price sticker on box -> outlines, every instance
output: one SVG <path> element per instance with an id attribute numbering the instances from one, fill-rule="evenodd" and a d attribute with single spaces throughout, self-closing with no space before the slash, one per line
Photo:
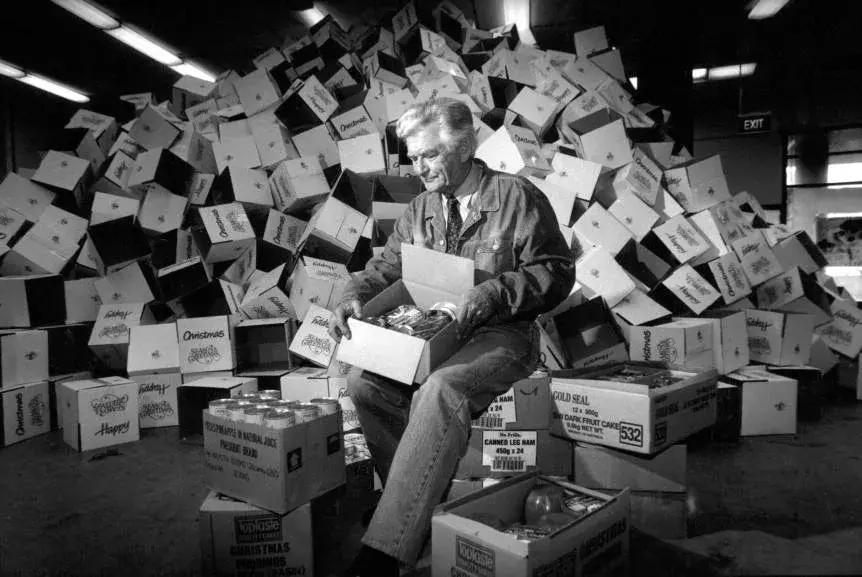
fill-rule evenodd
<path id="1" fill-rule="evenodd" d="M 527 468 L 536 466 L 537 448 L 537 433 L 533 431 L 522 432 L 506 431 L 483 431 L 483 444 L 482 465 L 490 467 L 490 472 L 525 472 Z"/>
<path id="2" fill-rule="evenodd" d="M 513 423 L 517 421 L 514 394 L 511 388 L 508 392 L 495 398 L 483 415 L 473 421 L 473 426 L 490 429 L 505 429 L 508 423 Z"/>

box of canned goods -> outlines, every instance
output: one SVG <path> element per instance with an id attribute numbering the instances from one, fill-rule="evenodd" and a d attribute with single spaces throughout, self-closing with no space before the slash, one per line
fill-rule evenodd
<path id="1" fill-rule="evenodd" d="M 345 456 L 341 414 L 336 400 L 334 412 L 330 402 L 302 403 L 263 398 L 259 396 L 215 400 L 203 411 L 205 478 L 209 487 L 223 494 L 278 513 L 285 513 L 346 482 Z"/>

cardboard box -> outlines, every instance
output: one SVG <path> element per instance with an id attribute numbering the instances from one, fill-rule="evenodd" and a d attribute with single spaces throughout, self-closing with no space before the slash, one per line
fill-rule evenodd
<path id="1" fill-rule="evenodd" d="M 165 323 L 156 325 L 134 326 L 130 328 L 127 373 L 130 377 L 145 374 L 178 373 L 180 365 L 176 323 Z"/>
<path id="2" fill-rule="evenodd" d="M 0 415 L 0 446 L 8 446 L 51 431 L 51 405 L 48 381 L 30 383 L 3 389 L 0 393 L 0 404 L 2 408 Z"/>
<path id="3" fill-rule="evenodd" d="M 307 402 L 315 398 L 337 398 L 337 393 L 326 368 L 300 367 L 281 377 L 280 387 L 283 399 L 295 400 L 302 402 Z"/>
<path id="4" fill-rule="evenodd" d="M 544 370 L 538 370 L 528 378 L 518 381 L 505 393 L 496 397 L 482 415 L 472 421 L 471 429 L 524 430 L 544 430 L 550 428 L 550 415 L 551 411 L 550 396 L 550 374 Z"/>
<path id="5" fill-rule="evenodd" d="M 807 274 L 814 274 L 829 264 L 822 252 L 812 240 L 805 231 L 800 231 L 781 241 L 772 248 L 782 268 L 786 270 L 796 266 Z"/>
<path id="6" fill-rule="evenodd" d="M 715 369 L 713 329 L 712 322 L 695 319 L 684 319 L 649 327 L 639 326 L 632 326 L 629 330 L 630 357 L 632 361 L 660 362 L 670 368 L 688 371 Z"/>
<path id="7" fill-rule="evenodd" d="M 618 321 L 621 319 L 630 325 L 641 325 L 658 321 L 663 318 L 670 316 L 670 311 L 660 305 L 639 289 L 635 290 L 612 309 L 611 309 Z"/>
<path id="8" fill-rule="evenodd" d="M 205 374 L 199 374 L 192 375 L 183 375 L 183 384 L 177 387 L 178 417 L 180 438 L 184 438 L 203 434 L 203 415 L 207 410 L 211 400 L 236 397 L 244 393 L 252 393 L 258 391 L 258 383 L 255 378 L 237 377 L 213 373 Z"/>
<path id="9" fill-rule="evenodd" d="M 568 441 L 551 436 L 547 430 L 531 431 L 476 430 L 471 433 L 466 452 L 460 461 L 454 476 L 460 478 L 495 477 L 510 476 L 515 473 L 538 471 L 550 475 L 567 476 L 572 474 L 572 444 Z"/>
<path id="10" fill-rule="evenodd" d="M 319 159 L 320 163 L 323 168 L 327 168 L 339 164 L 339 158 L 337 145 L 329 131 L 325 125 L 320 125 L 302 132 L 293 134 L 293 142 L 299 153 L 303 157 L 315 157 Z"/>
<path id="11" fill-rule="evenodd" d="M 707 158 L 694 160 L 674 167 L 665 171 L 665 179 L 670 193 L 683 207 L 688 212 L 700 212 L 719 202 L 727 200 L 731 197 L 727 184 L 719 155 L 714 155 Z"/>
<path id="12" fill-rule="evenodd" d="M 655 538 L 666 540 L 685 540 L 688 535 L 688 523 L 690 511 L 688 501 L 690 496 L 684 493 L 648 492 L 631 491 L 629 495 L 631 522 L 631 527 Z"/>
<path id="13" fill-rule="evenodd" d="M 166 302 L 181 298 L 205 286 L 212 280 L 210 265 L 203 262 L 200 256 L 196 256 L 180 261 L 175 264 L 159 269 L 156 275 L 161 294 L 161 300 Z"/>
<path id="14" fill-rule="evenodd" d="M 485 162 L 490 168 L 508 173 L 543 178 L 553 170 L 550 165 L 544 158 L 541 152 L 540 144 L 530 129 L 512 125 L 504 126 L 499 128 L 476 149 L 475 157 Z"/>
<path id="15" fill-rule="evenodd" d="M 236 422 L 203 413 L 204 439 L 205 481 L 214 490 L 277 513 L 285 513 L 345 483 L 346 479 L 344 448 L 340 413 L 322 416 L 312 421 L 279 430 L 243 422 Z"/>
<path id="16" fill-rule="evenodd" d="M 229 204 L 200 208 L 199 212 L 203 227 L 193 229 L 194 237 L 200 252 L 206 262 L 211 263 L 228 261 L 233 260 L 254 245 L 256 241 L 255 235 L 244 209 L 240 203 Z"/>
<path id="17" fill-rule="evenodd" d="M 289 346 L 297 329 L 295 320 L 282 318 L 276 319 L 258 319 L 241 321 L 234 328 L 234 343 L 237 371 L 246 374 L 252 371 L 282 371 L 292 369 L 297 361 L 289 351 Z"/>
<path id="18" fill-rule="evenodd" d="M 38 221 L 42 213 L 53 201 L 57 194 L 36 183 L 13 172 L 9 172 L 0 184 L 0 202 L 23 216 L 29 221 L 34 222 Z"/>
<path id="19" fill-rule="evenodd" d="M 237 202 L 250 208 L 262 206 L 269 207 L 273 206 L 273 199 L 265 171 L 261 169 L 250 169 L 237 166 L 229 166 L 218 175 L 212 187 L 212 199 L 217 204 L 225 204 Z"/>
<path id="20" fill-rule="evenodd" d="M 241 311 L 247 317 L 252 319 L 271 318 L 297 318 L 296 314 L 287 294 L 289 268 L 284 264 L 255 280 L 250 280 L 248 289 L 241 303 Z"/>
<path id="21" fill-rule="evenodd" d="M 261 162 L 256 143 L 252 135 L 245 136 L 223 137 L 219 141 L 213 142 L 212 146 L 216 164 L 216 173 L 220 174 L 232 166 L 248 169 L 253 169 L 261 166 Z"/>
<path id="22" fill-rule="evenodd" d="M 328 333 L 328 323 L 331 313 L 327 310 L 316 305 L 311 304 L 289 348 L 290 352 L 295 354 L 323 367 L 329 367 L 339 345 Z M 343 339 L 343 342 L 349 342 L 354 339 Z M 352 336 L 356 338 L 355 331 Z"/>
<path id="23" fill-rule="evenodd" d="M 286 574 L 313 575 L 312 513 L 310 504 L 302 505 L 286 515 L 279 515 L 230 498 L 211 491 L 200 508 L 200 532 L 202 565 L 205 574 L 216 576 L 234 575 L 257 570 L 261 567 L 277 567 Z"/>
<path id="24" fill-rule="evenodd" d="M 305 254 L 334 262 L 347 263 L 350 259 L 368 219 L 366 215 L 335 198 L 331 195 L 311 218 L 300 239 L 300 245 Z"/>
<path id="25" fill-rule="evenodd" d="M 141 303 L 148 303 L 155 300 L 155 283 L 150 267 L 137 260 L 110 272 L 104 277 L 95 282 L 95 287 L 102 302 L 108 304 Z"/>
<path id="26" fill-rule="evenodd" d="M 714 355 L 714 366 L 719 374 L 727 374 L 749 364 L 750 356 L 748 342 L 747 318 L 744 311 L 707 311 L 697 321 L 711 322 L 713 333 L 713 342 L 712 351 Z"/>
<path id="27" fill-rule="evenodd" d="M 95 278 L 85 278 L 64 282 L 65 288 L 65 294 L 66 322 L 70 323 L 85 322 L 92 322 L 96 320 L 99 307 L 102 303 L 95 286 Z"/>
<path id="28" fill-rule="evenodd" d="M 119 377 L 107 377 L 109 378 L 61 382 L 58 388 L 58 401 L 61 397 L 64 403 L 57 409 L 63 413 L 63 435 L 64 441 L 78 451 L 87 451 L 139 440 L 140 436 L 138 416 L 138 383 Z"/>
<path id="29" fill-rule="evenodd" d="M 661 285 L 650 295 L 660 303 L 673 311 L 685 314 L 690 311 L 697 315 L 701 314 L 721 297 L 721 294 L 689 265 L 683 265 L 662 281 Z"/>
<path id="30" fill-rule="evenodd" d="M 573 225 L 574 230 L 593 245 L 601 247 L 613 256 L 619 252 L 632 237 L 631 232 L 619 221 L 599 204 L 594 202 L 587 210 Z"/>
<path id="31" fill-rule="evenodd" d="M 567 127 L 573 137 L 573 144 L 580 157 L 612 169 L 619 168 L 633 161 L 632 153 L 621 117 L 615 113 L 606 108 L 597 111 L 573 122 L 569 123 Z"/>
<path id="32" fill-rule="evenodd" d="M 795 434 L 797 429 L 797 401 L 798 385 L 796 380 L 771 373 L 761 368 L 749 367 L 726 376 L 722 379 L 740 387 L 742 391 L 741 436 L 785 434 Z"/>
<path id="33" fill-rule="evenodd" d="M 279 93 L 265 69 L 257 69 L 234 82 L 234 86 L 244 111 L 247 116 L 251 116 L 275 104 L 279 101 L 280 97 Z"/>
<path id="34" fill-rule="evenodd" d="M 811 315 L 773 312 L 750 309 L 745 311 L 746 317 L 750 355 L 752 361 L 775 365 L 795 365 L 806 364 L 810 358 L 811 342 L 814 327 Z"/>
<path id="35" fill-rule="evenodd" d="M 37 170 L 32 177 L 32 181 L 60 194 L 67 201 L 80 206 L 85 204 L 87 193 L 86 189 L 90 166 L 87 160 L 66 153 L 50 150 L 43 158 Z"/>
<path id="36" fill-rule="evenodd" d="M 713 424 L 716 416 L 716 385 L 717 373 L 713 370 L 696 373 L 666 370 L 655 364 L 621 363 L 606 367 L 576 371 L 559 371 L 552 373 L 551 391 L 554 405 L 551 433 L 577 441 L 588 442 L 644 454 L 653 454 Z M 669 385 L 653 388 L 643 383 L 673 381 Z"/>
<path id="37" fill-rule="evenodd" d="M 744 271 L 751 284 L 755 286 L 781 274 L 783 270 L 780 263 L 760 231 L 755 231 L 750 235 L 742 238 L 732 243 L 732 248 L 740 260 Z"/>
<path id="38" fill-rule="evenodd" d="M 236 365 L 232 343 L 232 330 L 228 316 L 206 317 L 182 319 L 177 320 L 176 328 L 179 345 L 179 367 L 181 373 L 190 373 L 232 370 Z"/>
<path id="39" fill-rule="evenodd" d="M 179 418 L 177 390 L 182 383 L 182 376 L 177 372 L 172 373 L 138 374 L 129 378 L 138 383 L 139 411 L 139 420 L 141 429 L 174 426 L 179 425 Z"/>
<path id="40" fill-rule="evenodd" d="M 602 299 L 593 299 L 551 317 L 553 323 L 546 323 L 546 329 L 550 331 L 549 335 L 559 353 L 553 353 L 551 357 L 560 357 L 566 367 L 580 367 L 593 366 L 615 360 L 627 360 L 625 342 L 615 327 L 613 319 Z M 621 359 L 618 350 L 623 354 Z"/>
<path id="41" fill-rule="evenodd" d="M 648 456 L 637 455 L 600 446 L 578 442 L 574 448 L 574 483 L 592 489 L 610 489 L 621 490 L 627 488 L 633 491 L 649 491 L 669 493 L 685 493 L 687 489 L 687 447 L 684 443 L 674 445 L 656 455 Z"/>
<path id="42" fill-rule="evenodd" d="M 47 347 L 49 375 L 53 377 L 77 373 L 91 369 L 93 359 L 93 355 L 87 344 L 90 337 L 93 325 L 88 322 L 71 324 L 47 326 L 42 328 L 48 333 L 48 342 Z"/>
<path id="43" fill-rule="evenodd" d="M 404 384 L 422 383 L 435 368 L 451 356 L 458 346 L 455 323 L 450 323 L 428 341 L 351 318 L 347 320 L 353 338 L 340 341 L 337 358 L 346 363 L 393 379 Z M 402 278 L 363 305 L 363 316 L 368 317 L 378 316 L 403 304 L 413 304 L 426 310 L 437 302 L 450 302 L 459 307 L 474 281 L 474 264 L 472 260 L 443 253 L 404 243 L 402 247 Z"/>
<path id="44" fill-rule="evenodd" d="M 581 30 L 574 33 L 574 45 L 576 54 L 580 57 L 588 57 L 595 53 L 605 51 L 610 47 L 605 32 L 604 25 L 590 28 Z"/>
<path id="45" fill-rule="evenodd" d="M 3 389 L 37 381 L 47 381 L 49 374 L 48 333 L 43 330 L 25 330 L 14 332 L 7 332 L 0 335 L 0 389 Z"/>
<path id="46" fill-rule="evenodd" d="M 627 573 L 629 557 L 629 499 L 627 490 L 611 497 L 574 485 L 528 472 L 437 507 L 432 521 L 432 576 L 437 577 L 456 575 L 477 575 L 501 577 L 521 577 L 546 574 L 574 575 Z M 559 485 L 575 493 L 585 494 L 607 501 L 605 506 L 542 539 L 526 542 L 470 518 L 478 514 L 499 518 L 505 526 L 522 521 L 524 500 L 533 488 L 542 483 Z"/>
<path id="47" fill-rule="evenodd" d="M 794 366 L 786 367 L 770 366 L 766 369 L 773 374 L 797 380 L 797 421 L 819 421 L 822 415 L 822 408 L 827 384 L 823 378 L 823 370 L 813 366 Z"/>
<path id="48" fill-rule="evenodd" d="M 653 234 L 645 239 L 644 244 L 660 257 L 672 264 L 682 264 L 690 262 L 704 254 L 708 251 L 711 245 L 701 234 L 696 227 L 689 222 L 684 216 L 678 215 L 657 226 L 653 230 Z"/>
<path id="49" fill-rule="evenodd" d="M 27 327 L 63 323 L 66 316 L 63 278 L 58 275 L 37 275 L 24 277 L 0 277 L 0 323 L 0 327 Z"/>
<path id="50" fill-rule="evenodd" d="M 130 304 L 101 305 L 88 344 L 93 353 L 106 365 L 114 370 L 123 371 L 127 366 L 130 328 L 134 326 L 154 324 L 154 320 L 151 312 L 144 303 L 128 303 Z"/>
<path id="51" fill-rule="evenodd" d="M 751 285 L 737 256 L 731 252 L 715 259 L 697 269 L 712 285 L 718 288 L 726 304 L 732 304 L 746 297 L 752 293 Z"/>
<path id="52" fill-rule="evenodd" d="M 270 178 L 270 184 L 276 208 L 281 211 L 295 212 L 308 208 L 326 198 L 330 193 L 330 186 L 326 179 L 320 160 L 315 157 L 301 157 L 296 159 L 287 160 L 278 165 Z"/>
<path id="53" fill-rule="evenodd" d="M 850 358 L 858 357 L 862 348 L 862 310 L 858 309 L 854 302 L 842 300 L 835 300 L 831 307 L 833 317 L 831 322 L 818 331 L 820 337 L 829 348 Z"/>
<path id="54" fill-rule="evenodd" d="M 636 288 L 635 284 L 622 268 L 604 248 L 598 247 L 591 249 L 576 262 L 576 280 L 584 286 L 584 295 L 590 298 L 597 295 L 603 297 L 609 307 L 614 307 Z"/>
<path id="55" fill-rule="evenodd" d="M 349 169 L 359 174 L 380 175 L 386 174 L 387 166 L 380 135 L 375 130 L 373 133 L 359 136 L 345 140 L 341 140 L 337 143 L 339 152 L 340 163 L 343 169 Z"/>
<path id="56" fill-rule="evenodd" d="M 331 262 L 306 256 L 298 261 L 293 273 L 290 294 L 290 298 L 298 318 L 304 318 L 311 304 L 331 310 L 340 302 L 344 287 L 352 279 L 345 265 Z"/>

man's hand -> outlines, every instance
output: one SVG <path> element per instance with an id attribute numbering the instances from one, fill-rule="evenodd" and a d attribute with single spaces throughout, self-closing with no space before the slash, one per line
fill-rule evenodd
<path id="1" fill-rule="evenodd" d="M 340 342 L 342 335 L 349 340 L 351 335 L 348 325 L 347 320 L 351 316 L 358 319 L 362 319 L 362 306 L 359 300 L 355 299 L 351 299 L 340 303 L 334 310 L 331 315 L 328 325 L 328 331 L 331 337 Z"/>
<path id="2" fill-rule="evenodd" d="M 458 340 L 465 340 L 470 337 L 475 330 L 489 321 L 493 315 L 493 312 L 484 299 L 469 295 L 458 310 L 456 317 L 456 322 L 458 326 Z"/>

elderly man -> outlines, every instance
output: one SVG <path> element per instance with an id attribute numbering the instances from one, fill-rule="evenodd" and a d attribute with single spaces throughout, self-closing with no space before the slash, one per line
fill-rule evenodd
<path id="1" fill-rule="evenodd" d="M 549 202 L 540 191 L 523 178 L 493 171 L 473 156 L 477 146 L 470 110 L 462 102 L 440 98 L 413 106 L 397 121 L 397 131 L 426 190 L 411 201 L 397 222 L 381 256 L 374 258 L 349 284 L 329 323 L 333 338 L 351 338 L 347 317 L 362 318 L 362 305 L 401 277 L 401 244 L 408 243 L 472 259 L 475 263 L 475 287 L 469 291 L 456 316 L 461 348 L 417 387 L 408 387 L 369 372 L 352 371 L 347 384 L 377 469 L 385 488 L 363 539 L 364 546 L 347 574 L 380 577 L 399 574 L 399 562 L 413 567 L 429 533 L 432 510 L 442 500 L 460 459 L 466 451 L 471 419 L 486 409 L 494 397 L 508 390 L 513 383 L 531 374 L 538 362 L 538 338 L 532 323 L 539 314 L 553 308 L 568 295 L 574 282 L 574 263 Z"/>

